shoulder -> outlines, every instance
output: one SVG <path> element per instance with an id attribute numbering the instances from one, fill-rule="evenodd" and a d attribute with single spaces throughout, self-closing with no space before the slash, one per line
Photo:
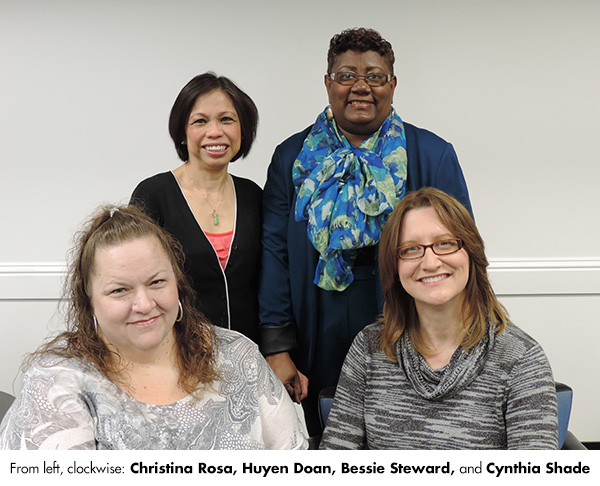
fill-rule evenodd
<path id="1" fill-rule="evenodd" d="M 23 385 L 34 383 L 48 382 L 55 386 L 74 389 L 81 389 L 87 376 L 94 373 L 95 368 L 89 363 L 77 358 L 69 358 L 56 355 L 52 353 L 39 355 L 24 374 Z"/>
<path id="2" fill-rule="evenodd" d="M 545 365 L 549 362 L 540 344 L 532 337 L 514 324 L 509 323 L 501 334 L 496 336 L 492 352 L 495 357 L 495 362 L 502 362 L 505 369 L 509 371 L 516 367 L 518 369 L 523 366 L 532 366 Z"/>
<path id="3" fill-rule="evenodd" d="M 416 145 L 421 149 L 444 151 L 449 144 L 448 142 L 436 134 L 428 130 L 416 126 L 409 123 L 404 122 L 404 125 L 407 142 L 407 149 L 412 145 Z"/>
<path id="4" fill-rule="evenodd" d="M 509 322 L 504 331 L 496 337 L 496 345 L 501 346 L 505 349 L 510 348 L 517 354 L 521 354 L 526 352 L 532 348 L 538 346 L 539 348 L 539 343 L 532 337 L 519 327 Z"/>
<path id="5" fill-rule="evenodd" d="M 236 190 L 251 194 L 258 195 L 262 194 L 262 188 L 258 184 L 253 181 L 249 179 L 236 176 L 232 174 L 231 176 L 235 186 Z"/>
<path id="6" fill-rule="evenodd" d="M 154 191 L 159 188 L 170 186 L 175 180 L 173 175 L 170 171 L 166 172 L 160 173 L 145 179 L 139 183 L 136 187 L 134 191 L 134 195 L 140 192 Z"/>
<path id="7" fill-rule="evenodd" d="M 382 324 L 375 322 L 364 327 L 358 334 L 363 340 L 368 341 L 372 341 L 377 339 L 377 336 L 380 332 L 382 328 Z"/>
<path id="8" fill-rule="evenodd" d="M 302 149 L 304 141 L 312 128 L 312 124 L 304 130 L 293 135 L 285 140 L 277 146 L 273 154 L 268 170 L 267 179 L 265 185 L 265 198 L 270 201 L 272 197 L 280 197 L 284 199 L 295 197 L 295 191 L 293 186 L 292 171 L 294 162 Z"/>
<path id="9" fill-rule="evenodd" d="M 258 345 L 245 336 L 238 332 L 223 328 L 215 328 L 215 332 L 217 341 L 217 354 L 216 361 L 217 371 L 224 382 L 235 383 L 247 389 L 257 387 L 258 383 L 265 380 L 271 383 L 275 383 L 279 381 L 275 376 L 259 350 Z"/>
<path id="10" fill-rule="evenodd" d="M 258 354 L 258 346 L 248 338 L 239 332 L 219 327 L 215 327 L 215 333 L 217 341 L 217 347 L 219 355 L 227 359 L 235 359 L 241 355 L 254 354 Z"/>
<path id="11" fill-rule="evenodd" d="M 276 149 L 276 153 L 282 154 L 282 156 L 287 155 L 291 156 L 295 159 L 297 155 L 302 148 L 303 143 L 312 128 L 312 124 L 302 131 L 295 134 L 291 136 L 279 144 Z"/>
<path id="12" fill-rule="evenodd" d="M 147 186 L 158 185 L 163 184 L 173 179 L 173 175 L 171 171 L 167 171 L 165 172 L 159 173 L 145 179 L 138 184 L 138 186 Z"/>
<path id="13" fill-rule="evenodd" d="M 360 331 L 354 339 L 352 346 L 354 352 L 358 353 L 362 356 L 371 356 L 379 352 L 382 352 L 379 339 L 379 334 L 383 325 L 377 322 L 366 326 Z"/>

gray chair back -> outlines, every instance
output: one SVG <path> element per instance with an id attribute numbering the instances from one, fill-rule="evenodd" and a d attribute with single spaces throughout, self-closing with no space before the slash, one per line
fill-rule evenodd
<path id="1" fill-rule="evenodd" d="M 4 417 L 4 416 L 12 404 L 15 399 L 16 398 L 12 395 L 8 393 L 1 391 L 0 392 L 0 423 Z"/>

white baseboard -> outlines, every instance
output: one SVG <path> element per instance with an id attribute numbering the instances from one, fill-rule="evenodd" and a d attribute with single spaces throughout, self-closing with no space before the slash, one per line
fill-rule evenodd
<path id="1" fill-rule="evenodd" d="M 491 260 L 488 272 L 495 291 L 500 296 L 583 295 L 600 295 L 600 259 L 565 259 L 540 260 L 524 259 L 501 259 Z M 59 262 L 48 263 L 0 263 L 0 300 L 58 300 L 61 294 L 66 264 Z"/>

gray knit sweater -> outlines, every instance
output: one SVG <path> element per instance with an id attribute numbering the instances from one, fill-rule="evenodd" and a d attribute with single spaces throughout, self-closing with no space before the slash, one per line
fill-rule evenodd
<path id="1" fill-rule="evenodd" d="M 479 350 L 475 373 L 468 353 L 459 348 L 446 367 L 433 371 L 414 349 L 398 344 L 399 363 L 390 362 L 381 349 L 376 337 L 380 325 L 372 324 L 359 333 L 347 355 L 338 384 L 333 405 L 321 443 L 321 449 L 361 449 L 367 444 L 370 449 L 557 449 L 558 443 L 556 395 L 551 368 L 541 346 L 523 331 L 511 324 L 498 337 L 489 332 L 489 341 Z"/>

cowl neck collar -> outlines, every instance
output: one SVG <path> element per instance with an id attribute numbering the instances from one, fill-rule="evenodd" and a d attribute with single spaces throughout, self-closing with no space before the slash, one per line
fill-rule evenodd
<path id="1" fill-rule="evenodd" d="M 488 353 L 492 349 L 495 339 L 494 327 L 488 324 L 487 332 L 477 345 L 467 351 L 460 346 L 456 350 L 447 365 L 439 369 L 432 369 L 421 354 L 417 352 L 413 345 L 408 332 L 404 332 L 396 345 L 396 350 L 399 357 L 399 363 L 416 392 L 425 399 L 434 401 L 452 397 L 470 385 L 480 373 L 485 364 Z"/>

